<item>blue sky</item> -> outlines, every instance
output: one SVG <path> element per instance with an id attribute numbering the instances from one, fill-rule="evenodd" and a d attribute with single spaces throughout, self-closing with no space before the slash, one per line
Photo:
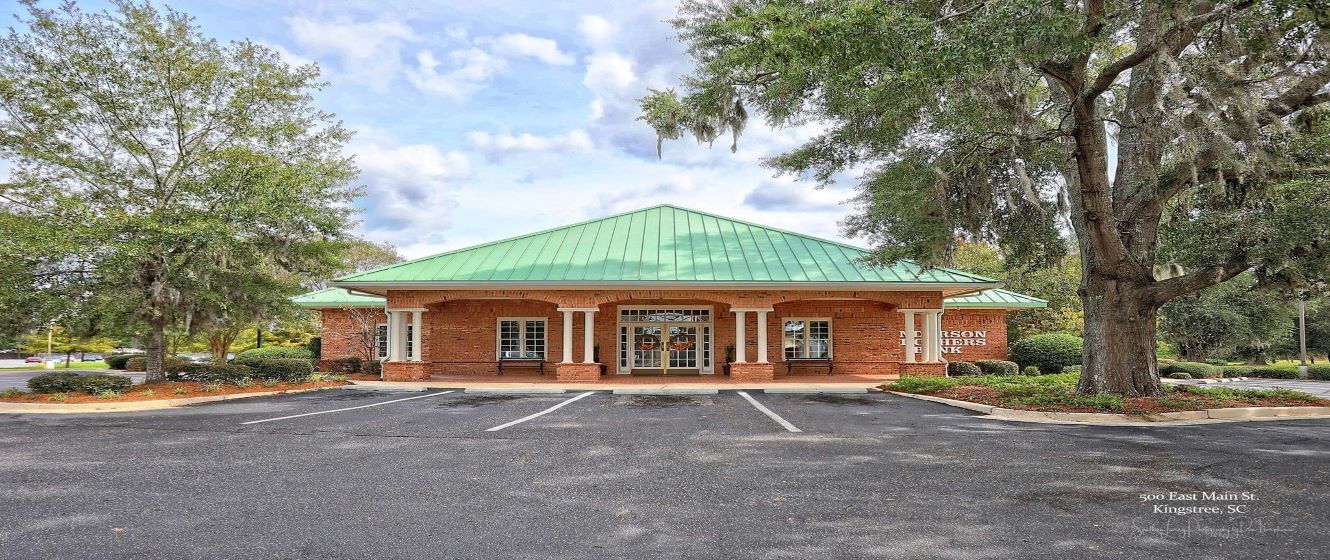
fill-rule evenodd
<path id="1" fill-rule="evenodd" d="M 375 241 L 388 241 L 409 258 L 660 203 L 670 203 L 843 241 L 838 223 L 851 209 L 840 203 L 853 195 L 849 183 L 823 190 L 771 173 L 759 160 L 792 148 L 818 131 L 816 125 L 772 131 L 756 118 L 732 155 L 727 140 L 710 149 L 688 140 L 666 143 L 663 160 L 656 159 L 653 132 L 636 118 L 637 101 L 649 88 L 673 87 L 690 66 L 666 21 L 675 13 L 676 2 L 463 2 L 176 0 L 167 4 L 194 16 L 205 33 L 223 40 L 248 38 L 275 48 L 293 63 L 317 62 L 331 85 L 315 98 L 358 133 L 347 149 L 355 156 L 368 194 L 357 203 L 363 211 L 358 233 Z M 86 2 L 85 9 L 99 9 L 100 3 Z"/>

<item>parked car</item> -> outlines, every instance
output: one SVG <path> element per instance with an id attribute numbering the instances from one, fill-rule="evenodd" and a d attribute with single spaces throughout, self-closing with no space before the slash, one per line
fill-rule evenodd
<path id="1" fill-rule="evenodd" d="M 101 354 L 84 354 L 81 359 L 82 362 L 94 362 L 103 360 L 104 356 Z"/>
<path id="2" fill-rule="evenodd" d="M 24 363 L 40 363 L 44 360 L 39 356 L 30 356 L 24 359 Z"/>

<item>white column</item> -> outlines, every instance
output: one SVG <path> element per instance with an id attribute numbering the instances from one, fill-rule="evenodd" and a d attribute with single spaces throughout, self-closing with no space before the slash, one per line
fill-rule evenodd
<path id="1" fill-rule="evenodd" d="M 943 361 L 942 346 L 942 316 L 945 310 L 937 310 L 935 317 L 935 328 L 934 332 L 936 337 L 934 346 L 935 352 L 935 361 Z"/>
<path id="2" fill-rule="evenodd" d="M 594 363 L 594 340 L 593 333 L 594 317 L 596 310 L 592 309 L 584 310 L 584 358 L 583 363 L 589 364 Z"/>
<path id="3" fill-rule="evenodd" d="M 573 363 L 573 351 L 572 347 L 573 341 L 573 315 L 574 311 L 571 309 L 560 309 L 563 313 L 563 356 L 562 363 Z"/>
<path id="4" fill-rule="evenodd" d="M 736 328 L 735 359 L 736 363 L 747 363 L 746 356 L 746 331 L 746 310 L 735 310 L 736 320 Z"/>
<path id="5" fill-rule="evenodd" d="M 397 356 L 396 343 L 397 339 L 396 326 L 396 321 L 397 311 L 386 310 L 387 322 L 387 327 L 386 331 L 387 341 L 387 361 L 397 361 Z"/>
<path id="6" fill-rule="evenodd" d="M 905 354 L 904 361 L 907 363 L 915 363 L 917 350 L 915 336 L 916 330 L 915 317 L 916 313 L 911 310 L 903 310 L 905 318 L 905 325 L 904 329 L 905 333 Z"/>
<path id="7" fill-rule="evenodd" d="M 924 314 L 923 352 L 925 362 L 938 362 L 938 357 L 937 346 L 938 338 L 937 334 L 938 328 L 938 317 L 936 313 L 932 311 L 925 311 Z"/>
<path id="8" fill-rule="evenodd" d="M 757 363 L 768 363 L 768 340 L 767 342 L 768 328 L 767 319 L 769 310 L 756 310 L 758 323 L 757 324 Z"/>
<path id="9" fill-rule="evenodd" d="M 412 320 L 411 357 L 411 361 L 419 362 L 422 361 L 423 336 L 422 329 L 422 316 L 423 312 L 419 310 L 415 310 L 411 312 L 412 314 Z"/>

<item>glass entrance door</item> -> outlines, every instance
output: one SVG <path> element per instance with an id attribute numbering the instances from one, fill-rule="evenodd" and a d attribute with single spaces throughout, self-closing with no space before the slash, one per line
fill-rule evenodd
<path id="1" fill-rule="evenodd" d="M 662 338 L 662 326 L 633 326 L 632 332 L 633 370 L 640 370 L 644 373 L 663 373 L 663 360 L 664 342 Z"/>
<path id="2" fill-rule="evenodd" d="M 666 347 L 668 354 L 668 369 L 676 373 L 699 373 L 698 346 L 698 327 L 673 325 L 668 327 L 669 336 Z"/>

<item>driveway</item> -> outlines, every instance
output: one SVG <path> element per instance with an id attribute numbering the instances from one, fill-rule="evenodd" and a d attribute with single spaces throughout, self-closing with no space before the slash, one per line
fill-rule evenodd
<path id="1" fill-rule="evenodd" d="M 83 375 L 94 374 L 107 374 L 124 376 L 132 379 L 135 384 L 141 384 L 145 378 L 143 373 L 127 373 L 122 371 L 104 370 L 71 370 L 59 369 L 53 370 L 31 369 L 29 370 L 0 370 L 0 390 L 11 388 L 27 389 L 27 383 L 28 379 L 45 373 L 62 372 L 66 371 Z"/>
<path id="2" fill-rule="evenodd" d="M 1319 557 L 1330 544 L 1330 504 L 1323 498 L 1330 481 L 1330 423 L 1309 420 L 1166 427 L 1096 427 L 1002 422 L 946 406 L 889 395 L 784 395 L 729 391 L 703 396 L 631 396 L 592 392 L 534 396 L 331 390 L 135 414 L 0 416 L 0 467 L 7 491 L 0 493 L 0 558 L 420 558 L 1168 558 Z"/>

